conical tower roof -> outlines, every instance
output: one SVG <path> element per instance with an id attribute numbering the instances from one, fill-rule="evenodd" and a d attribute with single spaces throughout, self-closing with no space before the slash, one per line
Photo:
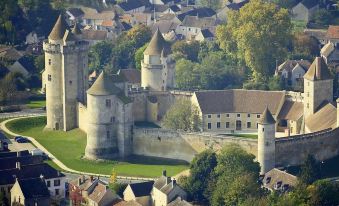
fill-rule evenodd
<path id="1" fill-rule="evenodd" d="M 101 96 L 108 95 L 115 95 L 121 93 L 121 90 L 117 87 L 115 85 L 112 78 L 104 72 L 101 72 L 101 73 L 98 77 L 94 83 L 91 87 L 91 88 L 87 90 L 87 93 L 93 95 Z"/>
<path id="2" fill-rule="evenodd" d="M 58 40 L 63 39 L 65 32 L 68 28 L 67 22 L 65 20 L 61 14 L 60 14 L 48 38 L 52 40 Z"/>
<path id="3" fill-rule="evenodd" d="M 82 34 L 79 24 L 78 25 L 77 21 L 72 29 L 72 33 L 76 35 Z"/>
<path id="4" fill-rule="evenodd" d="M 169 50 L 169 48 L 166 41 L 164 39 L 159 29 L 157 29 L 152 38 L 148 46 L 144 52 L 144 55 L 160 55 L 162 54 L 166 56 L 168 54 Z"/>
<path id="5" fill-rule="evenodd" d="M 323 80 L 332 79 L 331 75 L 327 66 L 323 58 L 321 57 L 316 57 L 309 69 L 304 76 L 305 79 L 314 81 L 315 80 Z"/>
<path id="6" fill-rule="evenodd" d="M 263 124 L 275 124 L 276 122 L 273 117 L 270 111 L 267 106 L 266 106 L 265 110 L 262 115 L 258 122 L 258 123 Z"/>

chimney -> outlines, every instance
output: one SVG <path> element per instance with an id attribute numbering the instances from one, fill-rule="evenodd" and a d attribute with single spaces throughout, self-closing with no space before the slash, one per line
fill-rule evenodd
<path id="1" fill-rule="evenodd" d="M 21 165 L 19 161 L 17 161 L 16 164 L 16 168 L 20 170 L 21 169 Z"/>
<path id="2" fill-rule="evenodd" d="M 163 170 L 162 172 L 162 176 L 166 177 L 166 170 Z"/>
<path id="3" fill-rule="evenodd" d="M 172 188 L 174 188 L 176 184 L 176 180 L 174 178 L 172 181 Z"/>

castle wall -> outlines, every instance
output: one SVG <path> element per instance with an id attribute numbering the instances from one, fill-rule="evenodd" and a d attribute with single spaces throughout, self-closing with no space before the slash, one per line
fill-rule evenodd
<path id="1" fill-rule="evenodd" d="M 330 131 L 325 131 L 314 133 L 309 134 L 292 136 L 288 138 L 280 138 L 276 139 L 276 166 L 284 165 L 282 166 L 295 165 L 299 165 L 303 163 L 309 154 L 313 155 L 317 160 L 322 161 L 333 157 L 339 155 L 339 128 L 334 129 L 336 130 Z"/>
<path id="2" fill-rule="evenodd" d="M 78 103 L 77 110 L 78 108 L 77 115 L 78 113 L 77 118 L 77 120 L 79 128 L 85 132 L 86 134 L 87 132 L 87 120 L 88 122 L 87 110 L 86 106 L 79 102 Z"/>
<path id="3" fill-rule="evenodd" d="M 133 104 L 132 109 L 133 113 L 134 121 L 145 121 L 146 119 L 146 114 L 147 116 L 146 109 L 146 101 L 147 93 L 145 92 L 141 92 L 139 93 L 134 93 L 129 96 L 132 98 L 133 98 Z"/>

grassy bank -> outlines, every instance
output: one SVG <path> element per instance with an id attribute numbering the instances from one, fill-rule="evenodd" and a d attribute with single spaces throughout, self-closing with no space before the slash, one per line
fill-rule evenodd
<path id="1" fill-rule="evenodd" d="M 126 161 L 121 162 L 117 161 L 100 162 L 85 160 L 82 159 L 85 150 L 86 142 L 86 134 L 79 129 L 75 129 L 68 132 L 58 131 L 44 131 L 43 129 L 45 125 L 46 117 L 30 117 L 32 118 L 27 118 L 10 121 L 6 124 L 7 128 L 16 133 L 23 135 L 29 136 L 34 138 L 50 152 L 68 167 L 79 171 L 104 174 L 110 174 L 113 168 L 120 175 L 132 176 L 155 177 L 160 176 L 162 170 L 166 169 L 169 175 L 174 175 L 188 168 L 187 164 L 178 161 L 161 159 L 148 157 L 141 157 L 135 156 Z"/>
<path id="2" fill-rule="evenodd" d="M 38 108 L 42 108 L 46 106 L 46 101 L 44 100 L 32 100 L 30 101 L 26 104 L 28 108 L 33 109 Z"/>

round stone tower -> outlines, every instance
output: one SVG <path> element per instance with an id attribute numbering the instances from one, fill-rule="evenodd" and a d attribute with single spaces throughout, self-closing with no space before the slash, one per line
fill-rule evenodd
<path id="1" fill-rule="evenodd" d="M 261 167 L 260 174 L 262 175 L 269 171 L 275 167 L 275 124 L 276 122 L 268 108 L 267 107 L 262 115 L 262 116 L 258 122 L 258 163 L 259 161 Z"/>
<path id="2" fill-rule="evenodd" d="M 88 87 L 87 69 L 88 61 L 88 42 L 81 40 L 81 32 L 79 28 L 75 28 L 71 31 L 63 17 L 60 15 L 47 40 L 43 42 L 43 47 L 45 54 L 45 67 L 46 97 L 47 129 L 63 130 L 66 131 L 77 127 L 77 103 L 80 102 L 85 103 L 86 99 L 85 92 Z"/>
<path id="3" fill-rule="evenodd" d="M 175 88 L 175 64 L 174 60 L 170 56 L 170 48 L 168 44 L 164 39 L 162 35 L 158 29 L 154 34 L 148 46 L 144 52 L 144 58 L 141 63 L 141 86 L 146 87 L 154 91 L 165 91 L 169 88 Z"/>

